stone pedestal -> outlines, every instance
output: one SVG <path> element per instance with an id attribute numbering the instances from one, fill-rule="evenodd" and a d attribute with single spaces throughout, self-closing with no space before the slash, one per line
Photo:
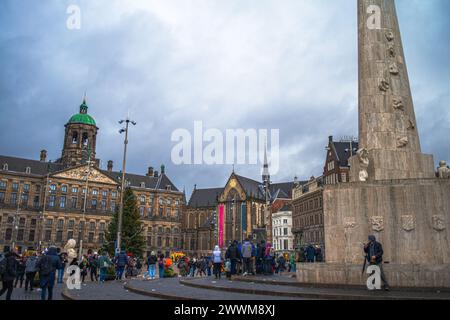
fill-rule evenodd
<path id="1" fill-rule="evenodd" d="M 356 269 L 361 274 L 364 253 L 363 248 L 369 234 L 374 234 L 383 246 L 384 252 L 384 260 L 388 262 L 386 273 L 389 280 L 397 279 L 391 284 L 409 287 L 421 286 L 434 287 L 450 287 L 450 181 L 445 179 L 413 179 L 350 183 L 325 187 L 323 196 L 324 210 L 325 244 L 327 263 L 314 270 L 299 270 L 299 281 L 310 282 L 332 280 L 332 283 L 346 284 L 365 283 L 362 278 L 355 275 L 350 276 Z"/>
<path id="2" fill-rule="evenodd" d="M 448 288 L 450 280 L 450 264 L 445 264 L 437 266 L 431 265 L 418 265 L 412 264 L 408 265 L 388 264 L 383 265 L 384 270 L 392 287 L 409 288 Z M 326 263 L 309 264 L 305 263 L 297 263 L 297 278 L 300 283 L 312 283 L 320 285 L 335 286 L 345 285 L 364 288 L 367 280 L 367 275 L 362 273 L 362 268 L 363 260 L 360 265 L 352 264 L 334 263 L 330 264 Z"/>

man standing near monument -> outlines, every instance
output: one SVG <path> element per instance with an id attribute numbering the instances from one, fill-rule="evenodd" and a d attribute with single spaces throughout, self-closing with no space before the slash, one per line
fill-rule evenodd
<path id="1" fill-rule="evenodd" d="M 366 258 L 367 262 L 371 265 L 377 265 L 380 269 L 380 275 L 383 287 L 385 291 L 389 291 L 390 289 L 389 285 L 385 276 L 382 264 L 384 263 L 382 258 L 383 254 L 383 249 L 381 243 L 377 242 L 374 235 L 369 235 L 368 240 L 370 241 L 364 247 L 364 251 L 366 254 Z"/>

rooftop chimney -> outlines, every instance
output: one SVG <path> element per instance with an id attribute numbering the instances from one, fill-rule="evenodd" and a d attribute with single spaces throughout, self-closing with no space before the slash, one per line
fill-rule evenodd
<path id="1" fill-rule="evenodd" d="M 329 142 L 332 143 L 333 141 L 333 136 L 329 136 Z"/>
<path id="2" fill-rule="evenodd" d="M 161 174 L 165 174 L 165 165 L 161 165 Z"/>
<path id="3" fill-rule="evenodd" d="M 113 161 L 111 160 L 109 160 L 107 164 L 107 170 L 110 172 L 112 172 L 113 168 Z"/>
<path id="4" fill-rule="evenodd" d="M 47 152 L 46 150 L 41 150 L 40 155 L 40 161 L 42 162 L 46 162 Z"/>
<path id="5" fill-rule="evenodd" d="M 149 177 L 153 177 L 154 175 L 154 169 L 153 167 L 149 167 L 148 170 L 147 176 Z"/>
<path id="6" fill-rule="evenodd" d="M 158 178 L 159 176 L 159 175 L 158 171 L 154 171 L 154 177 Z"/>

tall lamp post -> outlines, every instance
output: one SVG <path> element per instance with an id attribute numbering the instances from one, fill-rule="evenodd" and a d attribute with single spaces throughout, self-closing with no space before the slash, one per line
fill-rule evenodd
<path id="1" fill-rule="evenodd" d="M 124 146 L 123 163 L 121 183 L 119 211 L 118 216 L 117 242 L 116 251 L 120 251 L 121 247 L 122 225 L 124 200 L 123 202 L 125 184 L 126 162 L 126 157 L 128 141 L 128 131 L 130 122 L 133 126 L 137 125 L 135 121 L 131 120 L 127 117 L 127 119 L 118 121 L 120 125 L 121 124 L 126 123 L 125 128 L 122 128 L 119 132 L 120 134 L 125 133 Z"/>
<path id="2" fill-rule="evenodd" d="M 19 186 L 18 191 L 16 213 L 14 217 L 13 233 L 12 242 L 12 248 L 15 252 L 16 248 L 16 243 L 18 235 L 19 222 L 20 210 L 20 203 L 22 196 L 21 188 L 21 183 L 19 183 Z"/>
<path id="3" fill-rule="evenodd" d="M 83 217 L 82 221 L 84 221 L 84 223 L 83 227 L 81 231 L 81 235 L 79 251 L 79 257 L 80 261 L 82 260 L 83 256 L 83 241 L 85 233 L 86 223 L 85 224 L 86 217 L 85 219 L 86 212 L 87 200 L 89 193 L 88 189 L 89 187 L 89 183 L 88 185 L 91 168 L 94 162 L 92 161 L 91 160 L 91 156 L 92 152 L 90 146 L 88 146 L 86 150 L 82 150 L 87 153 L 87 162 L 86 176 L 85 191 L 83 205 Z"/>

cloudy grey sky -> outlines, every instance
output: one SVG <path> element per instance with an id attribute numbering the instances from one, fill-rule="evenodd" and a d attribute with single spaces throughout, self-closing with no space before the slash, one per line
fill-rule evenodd
<path id="1" fill-rule="evenodd" d="M 158 167 L 164 162 L 168 174 L 181 190 L 185 185 L 189 194 L 194 184 L 203 187 L 223 186 L 232 166 L 175 166 L 171 161 L 171 133 L 179 127 L 193 131 L 194 120 L 202 120 L 206 128 L 280 129 L 280 171 L 272 180 L 279 181 L 291 180 L 295 175 L 302 179 L 321 174 L 328 136 L 357 135 L 357 57 L 356 0 L 163 0 L 157 1 L 93 0 L 1 0 L 0 5 L 0 154 L 37 159 L 42 148 L 48 149 L 50 159 L 58 159 L 61 151 L 65 124 L 73 113 L 77 113 L 84 91 L 88 92 L 89 112 L 100 126 L 97 154 L 105 167 L 108 159 L 114 160 L 116 170 L 121 166 L 122 144 L 117 121 L 129 113 L 139 124 L 130 131 L 129 160 L 127 171 L 144 174 L 150 165 Z M 423 151 L 434 155 L 436 162 L 442 159 L 450 160 L 449 130 L 450 126 L 450 19 L 450 0 L 396 0 Z M 67 8 L 71 3 L 81 7 L 81 30 L 70 30 L 66 28 Z M 260 166 L 236 166 L 237 173 L 259 179 Z"/>

